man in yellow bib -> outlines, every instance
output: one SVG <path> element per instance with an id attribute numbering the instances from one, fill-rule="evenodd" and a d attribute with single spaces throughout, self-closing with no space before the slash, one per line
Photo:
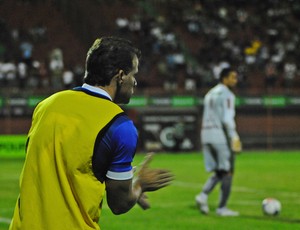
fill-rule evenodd
<path id="1" fill-rule="evenodd" d="M 86 68 L 83 86 L 59 92 L 49 97 L 38 104 L 33 114 L 32 125 L 28 134 L 26 149 L 26 158 L 20 180 L 20 193 L 16 206 L 10 230 L 76 230 L 101 229 L 98 224 L 103 200 L 106 192 L 107 203 L 114 214 L 126 213 L 137 203 L 145 209 L 150 207 L 143 192 L 158 190 L 170 184 L 174 176 L 167 170 L 161 169 L 149 169 L 149 163 L 152 157 L 149 153 L 135 176 L 133 176 L 133 169 L 131 164 L 136 151 L 138 136 L 137 131 L 133 123 L 118 105 L 128 103 L 137 84 L 135 77 L 138 71 L 140 51 L 132 46 L 131 42 L 120 38 L 110 37 L 104 37 L 96 40 L 87 53 Z"/>

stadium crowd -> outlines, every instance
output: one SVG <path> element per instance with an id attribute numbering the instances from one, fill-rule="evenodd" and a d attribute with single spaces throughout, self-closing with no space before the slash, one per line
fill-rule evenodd
<path id="1" fill-rule="evenodd" d="M 175 84 L 180 83 L 180 75 L 184 75 L 185 89 L 187 90 L 210 86 L 214 84 L 218 77 L 220 70 L 228 65 L 232 65 L 239 70 L 240 83 L 239 87 L 243 89 L 249 89 L 249 87 L 260 87 L 264 90 L 270 91 L 275 88 L 284 88 L 286 93 L 290 93 L 294 84 L 299 80 L 299 69 L 296 61 L 300 56 L 298 49 L 300 43 L 298 26 L 299 20 L 300 3 L 296 1 L 278 1 L 274 0 L 262 1 L 216 1 L 161 1 L 158 8 L 162 8 L 155 18 L 145 14 L 135 15 L 129 19 L 119 18 L 117 24 L 121 34 L 128 33 L 130 38 L 142 43 L 141 46 L 146 54 L 160 54 L 152 60 L 156 66 L 160 75 L 165 75 L 166 83 L 171 82 Z M 178 34 L 178 28 L 185 28 L 179 32 L 191 35 L 189 40 L 183 41 L 182 34 Z M 197 46 L 190 47 L 186 51 L 189 42 L 193 43 L 198 42 Z M 255 78 L 256 82 L 252 84 L 251 78 Z"/>
<path id="2" fill-rule="evenodd" d="M 46 90 L 50 88 L 54 91 L 66 89 L 82 83 L 76 83 L 76 79 L 81 79 L 83 74 L 83 69 L 76 66 L 72 68 L 66 63 L 64 63 L 63 50 L 57 47 L 50 51 L 47 59 L 36 59 L 33 54 L 33 51 L 36 45 L 47 40 L 47 28 L 42 25 L 37 25 L 36 27 L 24 29 L 25 28 L 9 28 L 7 24 L 4 20 L 0 20 L 0 27 L 1 32 L 0 43 L 0 85 L 1 89 L 8 89 L 16 92 L 28 89 L 37 89 Z"/>
<path id="3" fill-rule="evenodd" d="M 297 63 L 300 57 L 300 33 L 298 25 L 300 18 L 300 2 L 292 0 L 282 1 L 276 0 L 254 1 L 239 0 L 235 1 L 207 0 L 179 1 L 171 0 L 154 0 L 150 1 L 129 1 L 132 6 L 139 8 L 136 12 L 126 17 L 116 17 L 113 34 L 128 38 L 137 44 L 142 51 L 143 56 L 139 80 L 139 89 L 160 88 L 166 91 L 196 92 L 214 85 L 222 68 L 231 65 L 239 71 L 239 83 L 238 88 L 243 92 L 251 92 L 259 89 L 258 93 L 265 93 L 278 91 L 290 94 L 296 93 L 300 86 L 300 69 Z M 0 40 L 0 89 L 12 87 L 16 90 L 30 88 L 51 88 L 55 90 L 72 87 L 81 84 L 80 78 L 83 74 L 83 67 L 64 62 L 64 48 L 54 48 L 46 60 L 37 60 L 32 55 L 32 51 L 37 43 L 47 41 L 47 28 L 43 25 L 38 25 L 33 28 L 9 28 L 5 21 L 1 19 L 0 26 L 1 33 Z M 99 1 L 99 8 L 103 4 L 125 4 L 120 1 Z"/>

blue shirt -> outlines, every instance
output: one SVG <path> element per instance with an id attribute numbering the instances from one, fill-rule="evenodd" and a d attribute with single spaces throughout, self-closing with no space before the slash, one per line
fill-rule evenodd
<path id="1" fill-rule="evenodd" d="M 117 117 L 105 133 L 94 152 L 92 164 L 94 173 L 97 178 L 102 182 L 105 176 L 111 179 L 120 180 L 124 180 L 131 179 L 133 175 L 131 163 L 135 154 L 136 150 L 138 136 L 137 131 L 132 121 L 125 115 L 120 115 L 122 116 Z"/>
<path id="2" fill-rule="evenodd" d="M 138 136 L 136 128 L 131 120 L 123 113 L 115 118 L 112 122 L 108 125 L 106 130 L 101 130 L 102 133 L 96 141 L 93 155 L 92 164 L 93 171 L 98 180 L 102 182 L 104 181 L 106 177 L 111 179 L 118 180 L 125 180 L 133 178 L 132 166 L 131 164 L 136 151 Z M 87 84 L 83 84 L 82 89 L 98 94 L 105 97 L 111 101 L 111 98 L 107 92 L 97 87 L 94 87 Z"/>

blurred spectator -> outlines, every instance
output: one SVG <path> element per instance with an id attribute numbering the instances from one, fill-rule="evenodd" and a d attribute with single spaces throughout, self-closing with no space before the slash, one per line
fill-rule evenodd
<path id="1" fill-rule="evenodd" d="M 68 68 L 66 68 L 63 73 L 62 79 L 63 77 L 63 83 L 64 89 L 71 89 L 74 84 L 74 73 Z"/>
<path id="2" fill-rule="evenodd" d="M 244 51 L 245 55 L 245 60 L 246 64 L 251 65 L 257 63 L 257 55 L 260 49 L 262 44 L 260 43 L 262 42 L 257 39 L 251 41 L 250 46 L 246 47 Z"/>
<path id="3" fill-rule="evenodd" d="M 17 67 L 18 73 L 19 85 L 20 89 L 24 89 L 26 87 L 27 75 L 28 74 L 27 71 L 27 65 L 23 62 L 19 62 Z"/>
<path id="4" fill-rule="evenodd" d="M 27 82 L 28 86 L 28 88 L 32 90 L 33 89 L 37 89 L 39 86 L 40 78 L 39 74 L 40 62 L 36 60 L 35 59 L 32 63 L 32 68 L 29 74 Z"/>
<path id="5" fill-rule="evenodd" d="M 160 59 L 157 64 L 158 73 L 158 77 L 163 79 L 163 88 L 167 91 L 171 91 L 175 89 L 176 89 L 176 81 L 175 83 L 173 72 L 169 71 L 166 61 L 164 58 L 160 58 Z"/>
<path id="6" fill-rule="evenodd" d="M 241 62 L 243 63 L 239 63 L 237 67 L 238 77 L 238 81 L 237 86 L 238 88 L 243 90 L 244 93 L 248 91 L 249 90 L 248 85 L 248 81 L 247 83 L 248 78 L 249 70 L 248 66 L 245 63 Z"/>
<path id="7" fill-rule="evenodd" d="M 3 65 L 4 64 L 0 58 L 0 87 L 3 87 L 4 86 L 5 78 L 4 72 Z"/>
<path id="8" fill-rule="evenodd" d="M 204 63 L 203 65 L 199 65 L 195 70 L 195 74 L 199 76 L 199 81 L 200 81 L 198 85 L 200 85 L 197 87 L 205 88 L 209 88 L 213 86 L 216 82 L 216 80 L 215 78 L 212 70 L 208 63 Z"/>
<path id="9" fill-rule="evenodd" d="M 5 87 L 13 87 L 17 86 L 17 69 L 16 65 L 13 61 L 9 60 L 5 62 L 3 62 L 1 67 L 1 71 L 3 75 L 3 82 Z"/>
<path id="10" fill-rule="evenodd" d="M 120 18 L 120 17 L 116 19 L 116 21 L 117 29 L 120 35 L 123 35 L 127 33 L 128 31 L 129 22 L 127 18 Z"/>
<path id="11" fill-rule="evenodd" d="M 52 50 L 50 54 L 50 61 L 49 65 L 50 75 L 51 87 L 52 85 L 53 90 L 57 91 L 62 89 L 63 87 L 62 77 L 64 66 L 62 49 L 56 48 Z"/>
<path id="12" fill-rule="evenodd" d="M 274 88 L 277 82 L 278 78 L 278 74 L 277 67 L 275 63 L 271 61 L 270 61 L 266 64 L 265 69 L 265 76 L 264 83 L 265 87 L 268 91 L 272 91 Z"/>
<path id="13" fill-rule="evenodd" d="M 31 68 L 32 66 L 32 59 L 33 45 L 30 41 L 26 39 L 27 40 L 22 41 L 20 45 L 20 49 L 21 53 L 22 61 L 23 62 L 27 65 L 28 68 Z"/>
<path id="14" fill-rule="evenodd" d="M 221 72 L 224 68 L 226 68 L 230 67 L 230 65 L 228 61 L 227 61 L 221 60 L 223 61 L 220 61 L 212 65 L 212 69 L 214 77 L 214 79 L 215 83 L 219 81 L 219 76 Z"/>
<path id="15" fill-rule="evenodd" d="M 41 61 L 38 69 L 39 81 L 39 86 L 43 88 L 48 88 L 50 85 L 48 70 L 45 62 L 43 61 Z"/>
<path id="16" fill-rule="evenodd" d="M 290 58 L 286 59 L 288 60 L 284 63 L 283 70 L 283 84 L 286 91 L 286 93 L 291 93 L 294 83 L 297 73 L 297 67 L 296 63 L 294 59 L 290 57 Z"/>
<path id="17" fill-rule="evenodd" d="M 133 15 L 132 19 L 129 21 L 128 25 L 129 31 L 137 35 L 140 35 L 141 29 L 141 23 L 140 19 L 138 15 Z"/>
<path id="18" fill-rule="evenodd" d="M 196 68 L 195 64 L 193 64 L 190 62 L 188 62 L 186 66 L 186 75 L 187 73 L 185 80 L 185 90 L 188 91 L 196 91 L 197 89 L 197 83 Z"/>

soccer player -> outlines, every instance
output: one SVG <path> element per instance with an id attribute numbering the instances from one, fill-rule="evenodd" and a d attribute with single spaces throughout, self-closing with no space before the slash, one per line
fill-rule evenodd
<path id="1" fill-rule="evenodd" d="M 20 193 L 16 206 L 10 230 L 28 229 L 35 230 L 100 229 L 98 223 L 105 194 L 109 208 L 115 214 L 122 214 L 127 212 L 137 203 L 144 209 L 150 208 L 149 203 L 144 193 L 150 191 L 155 191 L 168 185 L 174 178 L 170 171 L 162 169 L 150 169 L 149 164 L 153 154 L 148 154 L 135 175 L 133 170 L 132 163 L 136 151 L 138 136 L 137 131 L 133 123 L 126 115 L 119 105 L 128 103 L 134 91 L 138 69 L 140 53 L 129 41 L 120 38 L 110 37 L 104 37 L 96 40 L 87 53 L 84 83 L 81 87 L 59 92 L 49 97 L 38 104 L 33 114 L 32 125 L 28 134 L 26 149 L 26 158 L 20 180 Z"/>
<path id="2" fill-rule="evenodd" d="M 209 214 L 209 208 L 207 200 L 210 193 L 219 182 L 221 185 L 220 190 L 220 201 L 216 213 L 221 216 L 239 216 L 238 212 L 228 209 L 226 205 L 230 194 L 234 167 L 234 154 L 241 151 L 241 142 L 238 134 L 236 130 L 235 117 L 235 96 L 232 90 L 236 85 L 238 81 L 237 72 L 230 68 L 224 68 L 220 74 L 219 84 L 212 88 L 205 96 L 201 135 L 202 145 L 204 157 L 205 167 L 208 172 L 215 172 L 206 182 L 201 193 L 196 196 L 196 202 L 199 207 L 201 212 L 205 214 Z"/>

